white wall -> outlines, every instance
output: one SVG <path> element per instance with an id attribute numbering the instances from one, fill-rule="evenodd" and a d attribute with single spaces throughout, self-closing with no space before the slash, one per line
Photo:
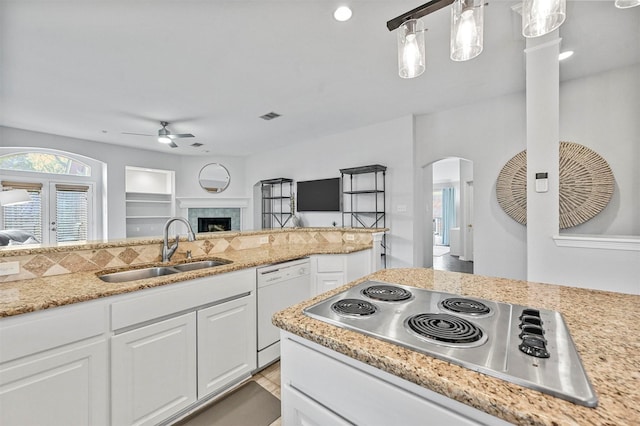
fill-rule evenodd
<path id="1" fill-rule="evenodd" d="M 389 253 L 387 267 L 404 267 L 413 265 L 413 166 L 412 157 L 413 135 L 413 118 L 408 116 L 397 119 L 318 139 L 307 141 L 284 148 L 254 155 L 247 158 L 246 169 L 246 185 L 253 185 L 261 180 L 281 177 L 290 178 L 298 181 L 339 177 L 339 169 L 374 164 L 387 165 L 386 180 L 386 188 L 387 226 L 390 230 L 388 241 Z M 334 220 L 340 227 L 341 221 L 341 213 L 302 213 L 304 226 L 331 226 Z M 253 227 L 260 227 L 259 222 Z"/>
<path id="2" fill-rule="evenodd" d="M 640 84 L 640 63 L 635 65 L 583 78 L 565 82 L 560 87 L 560 140 L 574 142 L 587 146 L 599 154 L 609 163 L 615 178 L 615 190 L 609 205 L 599 214 L 588 222 L 562 231 L 563 234 L 640 235 L 640 168 L 638 164 L 640 160 Z"/>
<path id="3" fill-rule="evenodd" d="M 510 158 L 526 148 L 526 118 L 524 93 L 506 96 L 446 111 L 416 117 L 416 166 L 421 167 L 443 158 L 454 156 L 472 160 L 474 168 L 475 213 L 474 228 L 474 271 L 478 274 L 527 280 L 527 248 L 526 227 L 520 225 L 504 213 L 498 204 L 495 193 L 495 184 L 499 171 Z M 640 169 L 637 164 L 640 153 L 640 126 L 637 119 L 640 113 L 639 65 L 562 83 L 560 87 L 560 139 L 580 143 L 593 149 L 609 162 L 616 179 L 616 187 L 612 201 L 603 212 L 585 224 L 562 232 L 569 234 L 631 235 L 637 238 L 640 234 Z M 637 278 L 640 274 L 640 253 L 636 251 L 551 246 L 547 245 L 544 265 L 535 270 L 545 269 L 545 282 L 634 293 L 640 292 Z M 418 178 L 416 185 L 416 201 L 426 191 L 424 183 Z M 422 235 L 416 234 L 416 247 L 420 248 Z M 464 126 L 460 122 L 460 117 L 465 117 Z M 551 242 L 552 234 L 545 237 Z M 424 258 L 418 256 L 416 263 Z"/>
<path id="4" fill-rule="evenodd" d="M 447 157 L 458 157 L 473 161 L 474 203 L 474 272 L 479 274 L 521 279 L 526 276 L 526 247 L 525 228 L 507 216 L 498 205 L 495 193 L 495 184 L 499 171 L 508 160 L 526 147 L 524 93 L 519 93 L 432 114 L 416 116 L 416 146 L 415 165 L 420 168 Z M 430 192 L 430 188 L 425 187 L 426 180 L 419 179 L 415 189 L 417 193 Z M 426 228 L 422 235 L 416 235 L 415 245 L 423 245 L 424 238 L 431 238 Z"/>

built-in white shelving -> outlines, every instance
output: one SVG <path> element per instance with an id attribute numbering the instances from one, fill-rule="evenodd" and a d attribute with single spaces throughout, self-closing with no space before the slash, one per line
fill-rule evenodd
<path id="1" fill-rule="evenodd" d="M 127 237 L 136 237 L 157 236 L 162 235 L 163 225 L 170 217 L 174 216 L 175 209 L 174 180 L 174 171 L 145 169 L 134 167 L 126 167 L 126 221 Z"/>

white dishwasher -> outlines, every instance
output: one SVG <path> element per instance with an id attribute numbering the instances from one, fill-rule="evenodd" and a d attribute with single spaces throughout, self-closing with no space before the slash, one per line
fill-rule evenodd
<path id="1" fill-rule="evenodd" d="M 310 262 L 308 258 L 285 262 L 257 268 L 257 323 L 258 347 L 257 362 L 258 368 L 262 368 L 279 358 L 280 354 L 279 329 L 273 325 L 271 319 L 274 313 L 310 298 L 311 296 Z"/>

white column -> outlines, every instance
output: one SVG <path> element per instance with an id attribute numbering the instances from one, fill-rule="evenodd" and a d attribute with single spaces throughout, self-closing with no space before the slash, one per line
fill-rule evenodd
<path id="1" fill-rule="evenodd" d="M 559 224 L 559 59 L 560 40 L 557 30 L 547 35 L 533 39 L 527 39 L 526 62 L 527 166 L 527 277 L 528 281 L 553 282 L 553 257 L 556 249 L 551 236 L 558 234 Z M 536 173 L 548 173 L 548 190 L 544 192 L 537 192 L 535 182 Z"/>

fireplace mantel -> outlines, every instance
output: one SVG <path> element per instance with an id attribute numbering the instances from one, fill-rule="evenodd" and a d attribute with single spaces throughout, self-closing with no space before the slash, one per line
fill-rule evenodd
<path id="1" fill-rule="evenodd" d="M 231 197 L 221 198 L 199 197 L 177 197 L 178 207 L 183 209 L 192 208 L 248 208 L 250 199 L 245 197 Z"/>

